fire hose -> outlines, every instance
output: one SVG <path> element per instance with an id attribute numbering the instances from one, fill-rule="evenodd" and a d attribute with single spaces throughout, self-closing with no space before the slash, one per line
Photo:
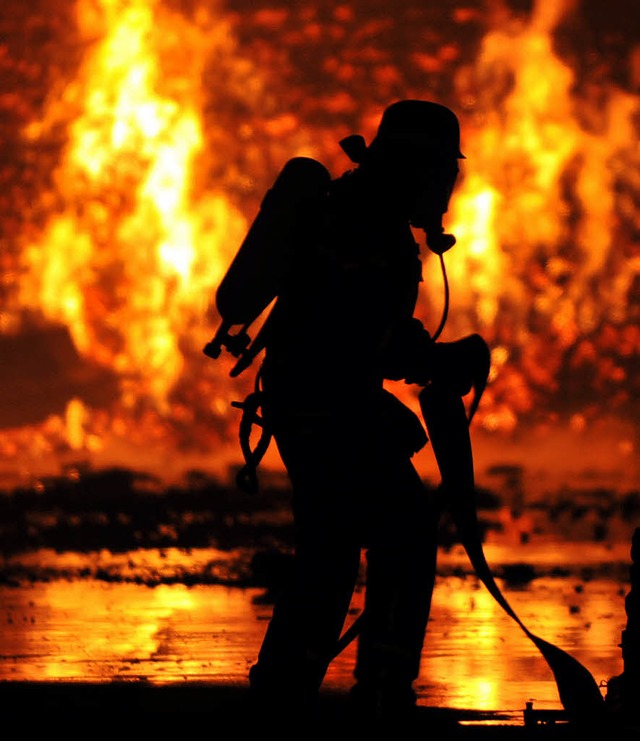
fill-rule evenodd
<path id="1" fill-rule="evenodd" d="M 453 344 L 461 354 L 467 354 L 466 367 L 476 370 L 470 384 L 475 386 L 476 394 L 468 418 L 459 388 L 452 388 L 447 380 L 436 381 L 425 387 L 419 394 L 420 407 L 441 476 L 441 490 L 449 507 L 461 541 L 476 574 L 502 609 L 516 622 L 541 653 L 553 673 L 562 705 L 572 721 L 582 723 L 600 723 L 605 716 L 605 702 L 591 673 L 576 659 L 558 647 L 534 634 L 525 626 L 499 589 L 483 551 L 476 506 L 473 457 L 469 429 L 488 371 L 489 349 L 477 334 Z M 337 656 L 359 633 L 366 616 L 365 610 L 340 638 L 333 655 Z M 451 377 L 446 371 L 442 378 Z"/>

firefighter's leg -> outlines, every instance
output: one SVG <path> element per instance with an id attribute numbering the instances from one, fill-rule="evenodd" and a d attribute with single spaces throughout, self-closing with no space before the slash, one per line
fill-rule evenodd
<path id="1" fill-rule="evenodd" d="M 438 516 L 435 501 L 426 490 L 411 463 L 407 461 L 392 476 L 393 486 L 387 492 L 386 505 L 377 512 L 367 553 L 365 615 L 359 640 L 355 675 L 357 682 L 351 694 L 355 704 L 362 705 L 367 714 L 379 717 L 395 716 L 409 711 L 415 703 L 413 684 L 419 673 L 421 655 L 430 609 L 436 570 Z"/>
<path id="2" fill-rule="evenodd" d="M 308 706 L 313 703 L 323 680 L 345 621 L 359 569 L 359 549 L 351 544 L 304 539 L 299 544 L 295 555 L 292 582 L 277 601 L 260 650 L 257 663 L 251 668 L 250 681 L 254 693 L 261 693 L 271 704 L 283 702 L 285 707 Z"/>
<path id="3" fill-rule="evenodd" d="M 354 527 L 353 512 L 345 503 L 349 493 L 339 478 L 344 466 L 331 459 L 331 452 L 308 440 L 303 445 L 281 438 L 279 442 L 291 475 L 294 495 L 295 549 L 292 581 L 276 604 L 257 661 L 250 671 L 250 683 L 255 697 L 262 696 L 270 707 L 284 704 L 283 710 L 296 707 L 305 708 L 314 702 L 343 627 L 360 568 L 360 547 Z"/>
<path id="4" fill-rule="evenodd" d="M 438 383 L 425 387 L 420 394 L 420 405 L 436 460 L 440 471 L 442 484 L 442 495 L 449 508 L 458 528 L 460 537 L 464 540 L 478 526 L 475 499 L 474 465 L 468 420 L 462 397 L 444 383 Z"/>

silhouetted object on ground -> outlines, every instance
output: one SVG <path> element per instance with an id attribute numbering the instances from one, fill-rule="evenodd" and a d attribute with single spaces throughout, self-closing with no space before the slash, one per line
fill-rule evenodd
<path id="1" fill-rule="evenodd" d="M 640 699 L 640 528 L 635 529 L 631 546 L 630 589 L 625 600 L 625 609 L 627 617 L 626 626 L 622 633 L 621 643 L 623 662 L 623 673 L 609 680 L 606 698 L 607 705 L 614 716 L 620 716 L 624 723 L 634 723 L 635 727 L 640 729 L 640 715 L 638 703 Z"/>
<path id="2" fill-rule="evenodd" d="M 285 164 L 215 296 L 222 323 L 205 353 L 217 359 L 224 347 L 239 359 L 231 375 L 243 372 L 264 349 L 264 359 L 256 375 L 255 388 L 245 401 L 233 403 L 244 411 L 239 433 L 246 463 L 236 482 L 245 492 L 258 490 L 257 467 L 273 435 L 292 484 L 295 548 L 291 578 L 278 598 L 256 663 L 249 674 L 252 693 L 261 712 L 282 718 L 312 709 L 330 661 L 357 635 L 358 647 L 351 700 L 355 711 L 370 719 L 408 716 L 415 707 L 414 681 L 418 675 L 435 577 L 438 521 L 442 506 L 450 508 L 462 541 L 477 572 L 493 596 L 539 648 L 554 672 L 563 703 L 572 716 L 597 718 L 603 701 L 592 675 L 573 658 L 527 631 L 497 588 L 483 554 L 475 506 L 475 486 L 469 426 L 487 382 L 491 357 L 484 339 L 475 334 L 450 343 L 438 341 L 448 311 L 448 288 L 442 320 L 432 336 L 414 315 L 421 277 L 420 251 L 411 228 L 423 229 L 429 249 L 439 256 L 445 278 L 443 256 L 456 242 L 441 226 L 459 172 L 460 134 L 457 118 L 448 108 L 428 101 L 397 102 L 385 110 L 376 136 L 369 146 L 356 134 L 340 143 L 357 167 L 334 180 L 316 161 L 297 157 Z M 437 498 L 428 491 L 410 459 L 429 441 L 421 420 L 384 387 L 385 380 L 403 380 L 420 388 L 419 403 L 443 481 Z M 356 582 L 363 548 L 366 555 L 365 609 L 355 624 L 342 634 Z M 247 330 L 272 301 L 271 310 L 253 343 Z M 258 444 L 251 446 L 251 428 L 257 424 L 263 428 Z M 474 391 L 467 413 L 462 397 Z"/>

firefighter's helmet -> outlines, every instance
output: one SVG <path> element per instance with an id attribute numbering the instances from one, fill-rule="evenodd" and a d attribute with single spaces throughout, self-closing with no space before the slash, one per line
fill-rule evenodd
<path id="1" fill-rule="evenodd" d="M 431 101 L 411 99 L 396 102 L 388 106 L 383 113 L 375 138 L 367 148 L 362 136 L 356 135 L 341 140 L 341 145 L 352 161 L 359 164 L 369 159 L 381 156 L 387 159 L 419 159 L 422 155 L 458 159 L 466 158 L 460 150 L 460 126 L 456 114 L 446 106 Z"/>

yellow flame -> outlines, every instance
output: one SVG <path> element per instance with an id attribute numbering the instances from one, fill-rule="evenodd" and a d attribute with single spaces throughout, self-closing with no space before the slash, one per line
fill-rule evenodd
<path id="1" fill-rule="evenodd" d="M 464 246 L 464 259 L 453 260 L 450 267 L 450 273 L 454 281 L 466 282 L 466 295 L 473 297 L 477 312 L 485 326 L 492 325 L 498 311 L 496 288 L 503 278 L 504 266 L 496 235 L 496 221 L 500 204 L 500 196 L 496 190 L 478 177 L 472 175 L 467 179 L 465 189 L 457 198 L 455 204 L 455 213 L 460 214 L 459 221 L 454 224 L 453 229 L 459 242 Z"/>
<path id="2" fill-rule="evenodd" d="M 542 379 L 552 388 L 553 382 L 540 363 L 550 368 L 559 365 L 558 354 L 604 321 L 624 318 L 626 295 L 638 270 L 628 260 L 611 279 L 604 268 L 615 259 L 613 238 L 616 222 L 615 185 L 623 153 L 635 150 L 633 121 L 640 108 L 638 97 L 610 87 L 598 113 L 599 127 L 588 126 L 586 113 L 593 104 L 575 96 L 575 73 L 559 55 L 554 45 L 554 29 L 573 4 L 538 0 L 528 21 L 501 15 L 498 24 L 484 36 L 479 53 L 472 66 L 461 69 L 456 80 L 460 97 L 472 105 L 475 112 L 463 133 L 463 148 L 468 159 L 463 165 L 462 181 L 452 201 L 451 228 L 459 241 L 448 261 L 454 310 L 447 330 L 453 335 L 480 329 L 490 342 L 502 343 L 507 332 L 509 344 L 522 356 L 520 368 L 500 367 L 492 374 L 508 401 L 506 417 L 487 399 L 486 427 L 496 427 L 513 428 L 521 402 L 514 397 L 514 388 L 525 388 L 524 377 L 514 386 L 512 374 L 529 373 L 529 380 Z M 549 338 L 543 353 L 539 342 L 532 342 L 531 317 L 538 323 L 533 331 Z M 599 290 L 594 292 L 592 280 L 598 276 Z"/>

